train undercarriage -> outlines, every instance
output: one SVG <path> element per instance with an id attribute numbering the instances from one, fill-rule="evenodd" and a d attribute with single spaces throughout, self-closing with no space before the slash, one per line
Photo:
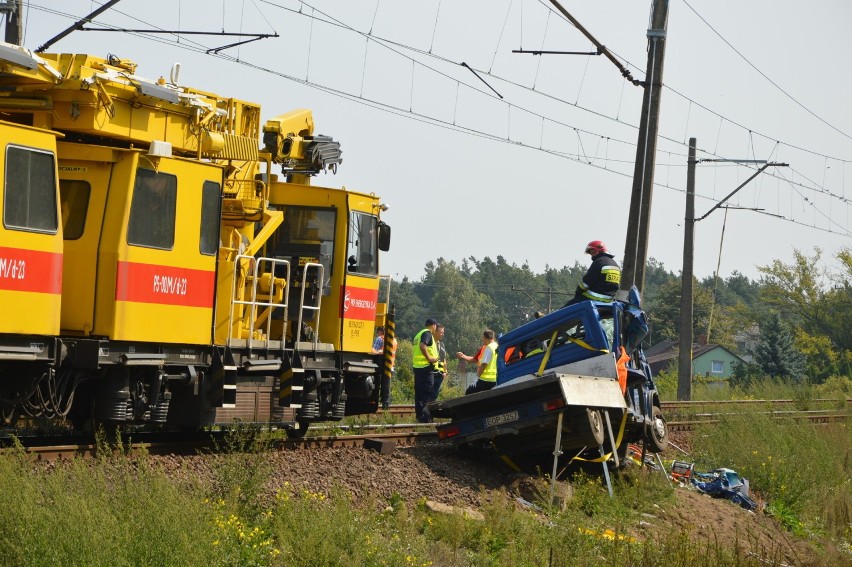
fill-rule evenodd
<path id="1" fill-rule="evenodd" d="M 346 415 L 374 412 L 378 406 L 378 366 L 368 357 L 334 352 L 330 345 L 325 352 L 284 349 L 256 349 L 183 345 L 126 344 L 94 339 L 17 337 L 3 342 L 0 353 L 0 418 L 5 427 L 18 427 L 22 420 L 35 426 L 64 425 L 77 430 L 88 430 L 99 425 L 186 429 L 228 425 L 238 422 L 285 428 L 290 436 L 303 436 L 311 422 L 340 420 Z"/>

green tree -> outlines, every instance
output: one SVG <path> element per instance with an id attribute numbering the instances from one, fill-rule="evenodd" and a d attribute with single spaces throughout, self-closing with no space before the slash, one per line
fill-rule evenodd
<path id="1" fill-rule="evenodd" d="M 665 269 L 664 265 L 659 261 L 654 258 L 649 258 L 646 264 L 645 273 L 645 283 L 642 292 L 642 299 L 645 307 L 654 301 L 664 286 L 673 286 L 675 281 L 679 286 L 681 278 L 672 272 Z"/>
<path id="2" fill-rule="evenodd" d="M 589 267 L 576 262 L 573 266 L 556 269 L 547 265 L 543 274 L 536 274 L 537 288 L 543 292 L 547 292 L 546 299 L 540 300 L 542 310 L 549 311 L 560 308 L 573 297 L 577 286 Z"/>
<path id="3" fill-rule="evenodd" d="M 717 299 L 721 305 L 734 306 L 738 304 L 755 305 L 758 303 L 759 295 L 759 286 L 757 282 L 750 279 L 736 270 L 724 282 L 722 288 L 724 295 Z"/>
<path id="4" fill-rule="evenodd" d="M 392 282 L 390 293 L 390 303 L 395 307 L 395 325 L 396 333 L 400 340 L 405 339 L 409 340 L 421 329 L 426 317 L 426 310 L 420 298 L 415 291 L 414 285 L 406 276 L 400 283 Z"/>
<path id="5" fill-rule="evenodd" d="M 391 396 L 393 403 L 411 403 L 414 398 L 413 375 L 412 361 L 413 353 L 413 346 L 410 338 L 408 339 L 400 339 L 397 350 L 395 364 L 395 374 L 391 386 Z"/>
<path id="6" fill-rule="evenodd" d="M 772 313 L 761 326 L 758 342 L 753 353 L 755 362 L 765 374 L 774 378 L 789 378 L 797 381 L 804 378 L 805 364 L 804 356 L 795 348 L 793 334 L 783 321 L 778 313 Z"/>
<path id="7" fill-rule="evenodd" d="M 461 350 L 467 352 L 481 344 L 481 336 L 484 328 L 490 327 L 499 332 L 509 329 L 497 325 L 507 325 L 506 320 L 498 320 L 495 307 L 489 296 L 476 290 L 468 278 L 463 274 L 455 263 L 439 259 L 436 264 L 432 264 L 423 283 L 433 290 L 432 299 L 428 312 L 446 326 L 446 334 L 444 340 L 448 353 Z"/>
<path id="8" fill-rule="evenodd" d="M 667 281 L 660 286 L 655 297 L 645 305 L 651 324 L 652 336 L 652 345 L 666 339 L 677 341 L 680 335 L 680 304 L 682 287 L 681 278 L 675 278 Z M 709 319 L 712 302 L 712 293 L 699 285 L 694 277 L 693 322 L 692 329 L 694 342 L 698 342 L 700 337 L 707 335 Z M 712 333 L 710 339 L 713 344 L 718 344 L 734 351 L 734 336 L 736 327 L 733 320 L 724 309 L 716 307 L 713 314 Z"/>
<path id="9" fill-rule="evenodd" d="M 813 256 L 809 256 L 798 250 L 794 250 L 794 262 L 788 265 L 776 259 L 771 265 L 758 268 L 764 275 L 760 297 L 765 305 L 774 308 L 797 330 L 797 335 L 807 344 L 799 344 L 800 351 L 808 353 L 808 370 L 815 381 L 832 374 L 848 372 L 850 355 L 852 351 L 852 251 L 846 247 L 836 255 L 841 269 L 832 272 L 821 264 L 822 251 L 815 247 Z M 819 337 L 826 337 L 828 341 L 820 341 Z"/>
<path id="10" fill-rule="evenodd" d="M 534 311 L 541 309 L 544 297 L 541 293 L 535 275 L 526 264 L 519 266 L 507 262 L 503 256 L 497 256 L 496 262 L 485 256 L 481 262 L 471 256 L 469 277 L 472 284 L 477 290 L 488 295 L 495 306 L 495 312 L 490 323 L 498 329 L 504 331 L 518 326 L 526 322 Z"/>

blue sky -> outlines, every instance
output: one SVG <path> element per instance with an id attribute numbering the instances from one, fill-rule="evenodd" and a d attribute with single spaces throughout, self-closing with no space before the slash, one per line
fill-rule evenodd
<path id="1" fill-rule="evenodd" d="M 103 56 L 111 53 L 139 62 L 138 74 L 152 78 L 168 75 L 172 62 L 181 61 L 181 84 L 263 104 L 264 120 L 298 107 L 312 108 L 318 131 L 341 141 L 344 161 L 336 175 L 319 176 L 318 183 L 380 194 L 390 208 L 384 217 L 393 227 L 392 251 L 383 258 L 382 272 L 419 278 L 427 260 L 498 256 L 536 270 L 588 261 L 582 252 L 588 240 L 603 239 L 619 259 L 623 255 L 642 91 L 626 81 L 604 56 L 516 54 L 512 50 L 594 51 L 594 47 L 544 0 L 295 2 L 283 0 L 124 0 L 92 24 L 122 27 L 269 33 L 280 35 L 208 56 L 205 50 L 237 41 L 227 37 L 75 32 L 48 50 L 82 52 Z M 649 248 L 649 254 L 677 273 L 682 265 L 687 139 L 697 137 L 700 158 L 767 160 L 789 163 L 790 167 L 769 169 L 730 200 L 737 209 L 715 211 L 696 227 L 695 274 L 711 276 L 721 253 L 720 272 L 724 277 L 736 270 L 753 278 L 774 259 L 790 262 L 795 248 L 809 253 L 821 246 L 827 266 L 840 248 L 850 246 L 850 201 L 852 192 L 852 120 L 850 78 L 840 64 L 852 50 L 846 27 L 852 19 L 852 2 L 821 0 L 806 7 L 788 0 L 671 0 Z M 650 3 L 627 0 L 584 2 L 564 0 L 563 5 L 641 79 L 645 69 Z M 67 0 L 58 8 L 47 0 L 30 0 L 24 44 L 33 49 L 99 5 L 91 0 Z M 756 167 L 707 161 L 698 166 L 696 213 L 700 217 L 751 175 Z"/>

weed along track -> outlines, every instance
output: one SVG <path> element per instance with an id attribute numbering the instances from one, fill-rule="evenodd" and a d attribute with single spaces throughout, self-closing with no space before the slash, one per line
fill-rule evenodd
<path id="1" fill-rule="evenodd" d="M 188 455 L 232 451 L 242 447 L 233 447 L 233 431 L 226 428 L 218 431 L 181 433 L 169 432 L 158 433 L 144 432 L 123 434 L 124 438 L 103 441 L 99 444 L 91 435 L 2 437 L 2 452 L 15 452 L 17 444 L 39 460 L 67 459 L 75 457 L 93 457 L 103 453 L 125 452 L 129 454 L 172 455 Z M 312 450 L 326 448 L 370 446 L 369 441 L 374 440 L 400 447 L 408 447 L 430 443 L 437 443 L 438 439 L 432 424 L 403 423 L 372 423 L 368 421 L 334 426 L 313 426 L 304 438 L 286 438 L 271 432 L 269 440 L 260 443 L 269 450 Z M 663 402 L 663 408 L 670 404 L 672 408 L 720 408 L 718 412 L 693 412 L 688 419 L 680 419 L 668 422 L 669 430 L 688 433 L 703 425 L 716 424 L 723 419 L 747 413 L 820 424 L 847 422 L 850 416 L 849 411 L 837 409 L 801 410 L 792 409 L 755 411 L 759 408 L 790 407 L 792 400 L 750 400 L 742 402 L 696 401 L 692 402 Z M 395 417 L 406 418 L 413 406 L 399 405 L 392 407 L 389 413 Z M 242 425 L 237 430 L 249 430 L 252 438 L 263 435 L 260 428 L 252 431 L 252 426 Z"/>
<path id="2" fill-rule="evenodd" d="M 255 517 L 269 547 L 291 554 L 286 561 L 258 562 L 265 565 L 359 565 L 382 564 L 340 555 L 368 553 L 370 542 L 381 541 L 381 555 L 402 554 L 388 565 L 406 565 L 406 557 L 415 555 L 449 567 L 486 563 L 470 557 L 491 557 L 494 565 L 546 565 L 552 548 L 561 565 L 594 552 L 611 564 L 627 564 L 642 552 L 650 564 L 661 565 L 690 556 L 690 565 L 844 565 L 832 542 L 821 541 L 819 548 L 788 530 L 766 512 L 750 513 L 728 502 L 674 486 L 659 472 L 633 464 L 612 473 L 613 495 L 610 499 L 600 476 L 593 471 L 573 476 L 559 470 L 557 488 L 564 504 L 556 508 L 546 503 L 550 485 L 545 475 L 519 475 L 493 458 L 472 458 L 437 440 L 433 430 L 400 424 L 364 431 L 364 424 L 351 424 L 349 435 L 317 427 L 300 440 L 246 426 L 203 434 L 141 437 L 136 435 L 96 443 L 78 438 L 62 446 L 46 437 L 38 447 L 33 437 L 25 449 L 6 448 L 0 462 L 6 482 L 34 480 L 40 493 L 54 487 L 89 505 L 87 509 L 100 522 L 99 502 L 105 496 L 132 486 L 134 507 L 150 500 L 156 508 L 155 519 L 175 505 L 193 514 L 192 530 L 198 546 L 227 545 L 222 532 L 233 522 L 237 531 Z M 718 465 L 725 465 L 744 451 L 728 441 L 733 434 L 754 456 L 757 468 L 745 469 L 762 504 L 777 500 L 771 478 L 755 474 L 761 463 L 790 458 L 801 469 L 812 461 L 823 470 L 823 483 L 833 485 L 838 481 L 827 473 L 836 469 L 805 454 L 786 452 L 820 448 L 816 437 L 844 429 L 838 423 L 819 428 L 758 414 L 756 430 L 743 432 L 728 419 L 712 425 L 713 438 L 694 436 L 673 426 L 673 444 L 695 455 L 686 457 L 673 447 L 662 454 L 663 463 L 710 453 Z M 517 560 L 510 547 L 494 547 L 501 541 L 512 541 L 538 562 Z M 67 496 L 47 494 L 59 507 L 50 517 L 74 512 L 61 507 Z M 331 562 L 316 554 L 325 542 L 336 553 Z M 481 523 L 483 517 L 495 534 L 483 545 Z M 358 545 L 346 547 L 341 543 L 358 526 Z M 616 534 L 632 544 L 608 544 L 607 534 Z M 216 538 L 200 530 L 206 522 L 216 527 Z M 161 498 L 138 497 L 153 486 Z M 113 514 L 119 504 L 111 502 L 102 514 Z M 404 539 L 404 545 L 387 536 L 389 530 Z M 796 439 L 792 448 L 781 446 L 788 436 Z M 776 475 L 785 475 L 785 464 L 779 461 Z M 713 560 L 696 560 L 700 550 Z M 162 497 L 178 489 L 180 496 Z M 744 412 L 739 423 L 752 419 Z"/>
<path id="3" fill-rule="evenodd" d="M 131 456 L 144 454 L 158 456 L 211 454 L 241 451 L 256 451 L 259 447 L 268 452 L 291 450 L 305 451 L 334 448 L 371 446 L 371 442 L 408 447 L 437 441 L 437 435 L 432 428 L 412 424 L 388 427 L 369 433 L 307 436 L 299 439 L 277 438 L 279 439 L 240 441 L 238 448 L 227 431 L 207 433 L 181 434 L 150 434 L 130 435 L 125 440 L 99 441 L 88 438 L 69 439 L 58 442 L 56 436 L 18 438 L 19 446 L 8 446 L 2 450 L 8 453 L 22 450 L 40 460 L 68 460 L 76 457 L 87 458 L 108 455 L 126 454 Z"/>

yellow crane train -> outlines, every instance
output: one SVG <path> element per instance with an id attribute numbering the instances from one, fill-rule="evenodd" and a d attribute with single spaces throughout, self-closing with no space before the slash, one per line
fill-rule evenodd
<path id="1" fill-rule="evenodd" d="M 317 173 L 336 170 L 342 160 L 339 142 L 315 133 L 311 111 L 295 110 L 262 123 L 259 105 L 179 85 L 179 63 L 171 68 L 168 79 L 148 80 L 136 74 L 136 64 L 126 59 L 78 54 L 37 54 L 14 44 L 0 43 L 0 178 L 2 182 L 0 248 L 0 409 L 4 423 L 14 425 L 21 416 L 64 420 L 78 427 L 95 422 L 195 428 L 237 420 L 278 424 L 301 436 L 310 423 L 377 411 L 382 362 L 370 353 L 375 325 L 384 323 L 387 303 L 379 300 L 379 252 L 389 250 L 390 228 L 380 217 L 387 208 L 374 194 L 310 184 Z"/>

